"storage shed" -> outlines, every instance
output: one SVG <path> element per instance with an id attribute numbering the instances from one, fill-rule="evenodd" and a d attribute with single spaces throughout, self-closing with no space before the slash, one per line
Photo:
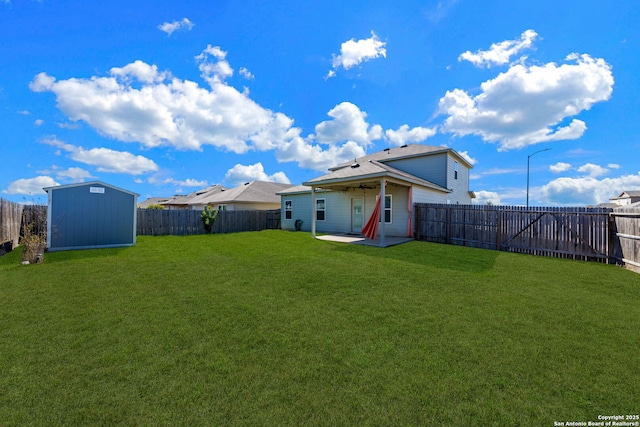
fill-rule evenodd
<path id="1" fill-rule="evenodd" d="M 47 248 L 51 251 L 128 246 L 134 245 L 136 240 L 136 207 L 138 194 L 98 181 L 88 182 L 43 188 L 48 193 L 47 230 Z"/>

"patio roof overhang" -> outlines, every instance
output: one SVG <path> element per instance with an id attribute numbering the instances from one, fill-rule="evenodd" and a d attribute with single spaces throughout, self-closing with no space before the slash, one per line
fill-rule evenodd
<path id="1" fill-rule="evenodd" d="M 408 174 L 399 174 L 386 170 L 367 174 L 348 177 L 333 177 L 329 176 L 317 178 L 303 183 L 305 185 L 317 189 L 321 189 L 339 191 L 347 191 L 351 189 L 373 189 L 380 188 L 383 177 L 387 183 L 395 186 L 408 187 L 416 185 L 428 188 L 445 193 L 451 193 L 451 190 L 430 182 Z"/>

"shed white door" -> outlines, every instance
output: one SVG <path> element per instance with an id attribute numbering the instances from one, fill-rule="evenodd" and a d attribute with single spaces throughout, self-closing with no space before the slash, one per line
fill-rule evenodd
<path id="1" fill-rule="evenodd" d="M 351 198 L 351 231 L 355 233 L 361 233 L 364 223 L 364 213 L 363 209 L 364 199 L 361 197 Z"/>

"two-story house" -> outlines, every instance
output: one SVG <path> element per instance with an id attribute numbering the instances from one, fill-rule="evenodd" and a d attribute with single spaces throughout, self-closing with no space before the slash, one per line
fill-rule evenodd
<path id="1" fill-rule="evenodd" d="M 306 231 L 328 233 L 363 233 L 374 238 L 378 232 L 385 236 L 413 236 L 413 203 L 445 203 L 470 204 L 474 195 L 469 189 L 469 170 L 474 166 L 452 148 L 414 144 L 386 149 L 331 168 L 328 173 L 278 193 L 281 197 L 282 228 L 288 230 L 300 229 Z M 377 233 L 370 234 L 373 225 Z"/>

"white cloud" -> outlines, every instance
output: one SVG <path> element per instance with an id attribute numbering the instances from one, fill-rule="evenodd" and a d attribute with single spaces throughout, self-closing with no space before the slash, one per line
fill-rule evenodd
<path id="1" fill-rule="evenodd" d="M 74 123 L 85 122 L 103 136 L 126 142 L 138 142 L 148 148 L 167 146 L 180 150 L 201 150 L 203 146 L 210 145 L 222 150 L 241 154 L 251 150 L 264 151 L 273 150 L 277 159 L 282 162 L 295 162 L 301 167 L 323 171 L 327 168 L 365 154 L 364 148 L 383 136 L 382 127 L 365 122 L 366 114 L 352 103 L 341 103 L 327 113 L 332 119 L 316 126 L 317 138 L 313 135 L 304 137 L 300 128 L 294 126 L 294 121 L 284 114 L 264 108 L 251 99 L 248 95 L 227 84 L 224 79 L 234 73 L 226 58 L 226 53 L 218 47 L 208 46 L 195 60 L 210 89 L 202 87 L 195 82 L 177 78 L 168 71 L 159 71 L 156 66 L 137 61 L 122 67 L 113 67 L 108 76 L 59 80 L 44 73 L 36 75 L 30 85 L 31 90 L 38 92 L 48 91 L 55 94 L 58 108 Z M 155 164 L 138 164 L 137 170 L 154 170 Z M 96 154 L 93 150 L 85 150 L 80 147 L 69 152 L 85 154 L 88 158 L 87 151 Z M 104 159 L 108 153 L 100 153 Z"/>
<path id="2" fill-rule="evenodd" d="M 340 55 L 333 55 L 332 65 L 333 69 L 328 72 L 326 78 L 335 77 L 335 70 L 341 67 L 347 70 L 369 60 L 381 57 L 386 57 L 386 42 L 382 42 L 372 30 L 370 38 L 358 40 L 352 39 L 341 44 Z"/>
<path id="3" fill-rule="evenodd" d="M 590 163 L 588 163 L 576 169 L 578 172 L 587 174 L 589 176 L 594 178 L 605 174 L 609 171 L 608 169 L 598 165 Z"/>
<path id="4" fill-rule="evenodd" d="M 476 196 L 472 201 L 473 204 L 481 205 L 485 205 L 489 204 L 494 205 L 501 205 L 502 203 L 499 194 L 496 192 L 482 190 L 474 192 Z"/>
<path id="5" fill-rule="evenodd" d="M 437 133 L 437 129 L 433 128 L 415 127 L 410 129 L 408 125 L 405 124 L 396 130 L 392 130 L 390 129 L 385 132 L 387 138 L 393 145 L 400 146 L 409 143 L 416 143 L 421 142 L 433 136 Z"/>
<path id="6" fill-rule="evenodd" d="M 49 170 L 44 170 L 38 171 L 39 174 L 44 175 L 55 175 L 57 179 L 64 181 L 69 181 L 73 183 L 83 182 L 89 178 L 94 178 L 89 171 L 81 168 L 76 167 L 72 167 L 67 169 L 62 169 L 55 165 Z"/>
<path id="7" fill-rule="evenodd" d="M 222 50 L 220 47 L 208 45 L 206 49 L 200 54 L 195 57 L 201 72 L 201 76 L 213 87 L 214 87 L 233 75 L 233 70 L 226 59 L 227 52 Z"/>
<path id="8" fill-rule="evenodd" d="M 170 35 L 174 32 L 178 30 L 186 29 L 187 30 L 191 30 L 195 26 L 188 18 L 183 18 L 182 20 L 170 22 L 165 22 L 159 25 L 157 28 L 162 31 Z"/>
<path id="9" fill-rule="evenodd" d="M 40 119 L 36 119 L 34 122 L 34 125 L 40 127 L 38 126 L 42 126 L 44 124 L 44 120 Z"/>
<path id="10" fill-rule="evenodd" d="M 123 67 L 112 67 L 110 71 L 111 76 L 120 77 L 121 80 L 129 83 L 135 79 L 142 83 L 146 83 L 148 84 L 161 82 L 170 77 L 170 73 L 166 72 L 158 72 L 158 67 L 155 65 L 150 65 L 139 60 L 137 60 Z"/>
<path id="11" fill-rule="evenodd" d="M 284 172 L 277 172 L 271 175 L 265 173 L 264 168 L 261 162 L 251 165 L 245 165 L 237 164 L 226 172 L 224 180 L 234 186 L 247 182 L 258 180 L 261 181 L 265 181 L 289 184 L 290 182 L 288 178 Z"/>
<path id="12" fill-rule="evenodd" d="M 86 179 L 93 178 L 90 172 L 84 169 L 76 167 L 72 167 L 67 169 L 57 171 L 56 176 L 60 179 L 67 179 L 75 183 L 80 182 L 84 182 Z"/>
<path id="13" fill-rule="evenodd" d="M 568 163 L 560 162 L 556 163 L 556 164 L 549 166 L 549 170 L 553 173 L 560 173 L 565 172 L 571 169 L 572 165 Z"/>
<path id="14" fill-rule="evenodd" d="M 245 79 L 250 80 L 254 79 L 255 77 L 247 68 L 243 67 L 242 66 L 239 70 L 240 75 L 244 77 Z"/>
<path id="15" fill-rule="evenodd" d="M 168 178 L 162 181 L 163 184 L 172 184 L 177 186 L 186 187 L 194 187 L 203 188 L 208 186 L 208 182 L 205 180 L 198 180 L 189 178 L 185 180 L 177 180 L 172 178 Z M 149 183 L 156 183 L 155 180 L 149 179 Z"/>
<path id="16" fill-rule="evenodd" d="M 593 177 L 570 178 L 564 177 L 554 180 L 543 186 L 537 191 L 541 199 L 541 203 L 559 205 L 595 205 L 608 202 L 610 197 L 614 197 L 626 189 L 633 188 L 640 188 L 640 173 L 633 175 L 628 175 L 612 178 L 606 178 L 599 180 Z"/>
<path id="17" fill-rule="evenodd" d="M 608 168 L 613 169 L 619 169 L 621 166 L 618 164 L 611 163 L 607 165 Z"/>
<path id="18" fill-rule="evenodd" d="M 534 30 L 527 30 L 521 34 L 520 39 L 510 40 L 492 44 L 489 50 L 479 50 L 474 53 L 467 51 L 461 54 L 458 58 L 459 61 L 466 60 L 480 67 L 484 66 L 489 67 L 492 65 L 503 65 L 510 62 L 511 57 L 526 49 L 530 48 L 538 35 Z"/>
<path id="19" fill-rule="evenodd" d="M 28 195 L 37 195 L 46 193 L 43 188 L 60 185 L 51 176 L 37 176 L 37 177 L 26 179 L 19 179 L 10 183 L 7 189 L 2 191 L 1 193 L 15 195 L 15 194 Z"/>
<path id="20" fill-rule="evenodd" d="M 70 153 L 70 158 L 81 163 L 96 166 L 98 171 L 112 173 L 123 173 L 133 175 L 138 175 L 159 170 L 157 164 L 151 160 L 140 155 L 136 156 L 128 152 L 124 152 L 103 148 L 84 149 L 83 147 L 67 144 L 52 137 L 43 140 L 43 143 L 59 148 Z"/>
<path id="21" fill-rule="evenodd" d="M 472 157 L 468 152 L 469 151 L 458 151 L 458 153 L 461 156 L 472 165 L 473 165 L 477 164 L 478 160 Z"/>
<path id="22" fill-rule="evenodd" d="M 498 151 L 517 149 L 542 142 L 580 138 L 586 129 L 586 123 L 574 118 L 568 125 L 563 122 L 585 110 L 589 110 L 596 102 L 608 100 L 612 93 L 614 81 L 610 66 L 602 59 L 595 59 L 587 55 L 570 54 L 567 58 L 568 63 L 558 66 L 554 63 L 538 66 L 513 65 L 509 70 L 482 84 L 480 94 L 473 97 L 463 90 L 455 89 L 446 93 L 439 101 L 439 112 L 448 116 L 441 127 L 442 131 L 452 133 L 457 136 L 477 135 L 487 142 L 498 143 Z"/>
<path id="23" fill-rule="evenodd" d="M 334 120 L 324 121 L 315 126 L 316 133 L 315 137 L 319 143 L 332 145 L 339 142 L 348 141 L 353 141 L 364 147 L 370 145 L 373 140 L 381 139 L 382 135 L 382 128 L 378 125 L 371 126 L 366 121 L 367 114 L 359 109 L 357 106 L 349 102 L 342 102 L 327 113 Z"/>

